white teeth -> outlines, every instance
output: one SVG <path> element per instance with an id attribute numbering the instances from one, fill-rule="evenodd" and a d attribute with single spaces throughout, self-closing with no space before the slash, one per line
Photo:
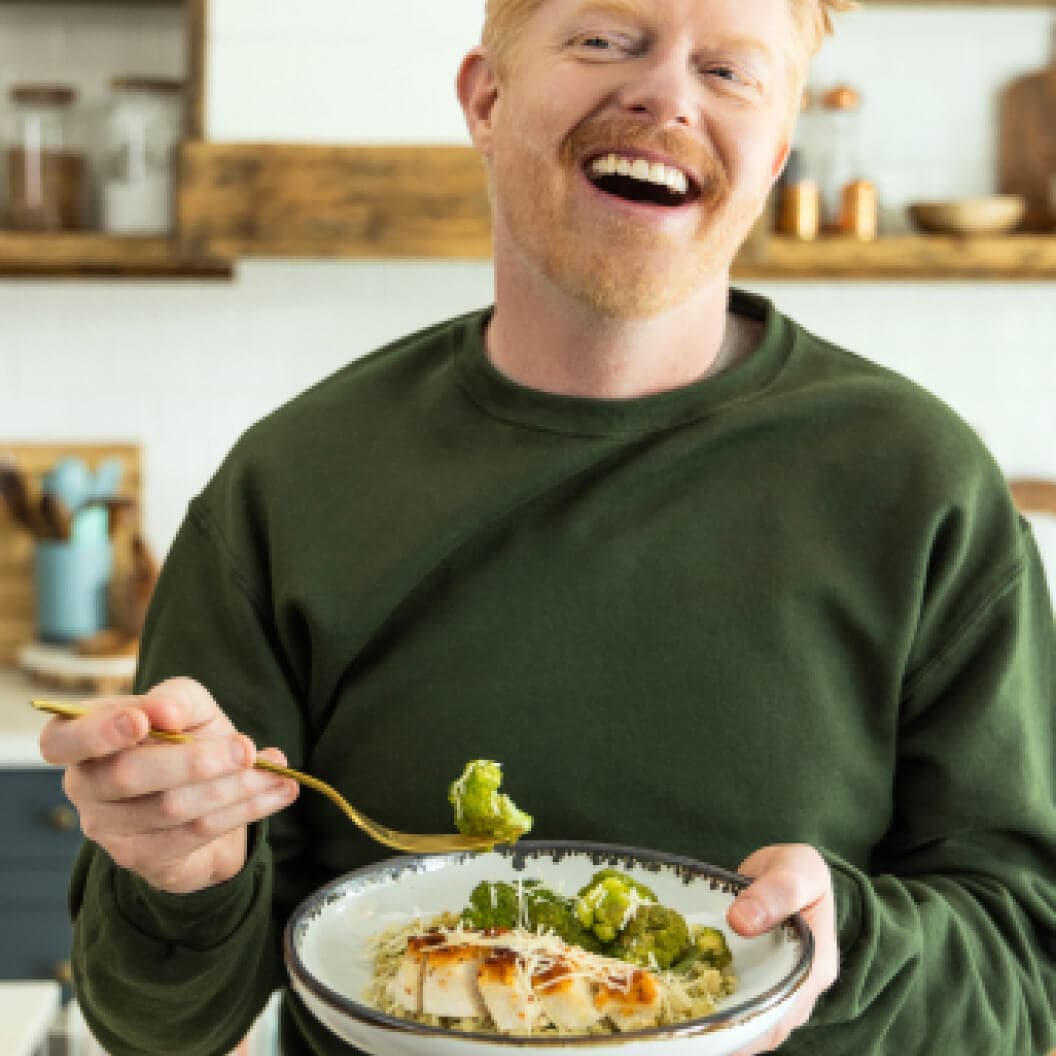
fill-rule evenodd
<path id="1" fill-rule="evenodd" d="M 683 195 L 688 194 L 689 184 L 686 174 L 679 169 L 656 162 L 652 163 L 644 159 L 630 159 L 612 154 L 595 158 L 590 167 L 591 174 L 596 176 L 619 175 L 666 187 L 676 194 Z"/>
<path id="2" fill-rule="evenodd" d="M 666 173 L 667 177 L 667 185 L 677 194 L 684 195 L 688 193 L 688 180 L 685 174 L 681 170 L 668 168 Z"/>

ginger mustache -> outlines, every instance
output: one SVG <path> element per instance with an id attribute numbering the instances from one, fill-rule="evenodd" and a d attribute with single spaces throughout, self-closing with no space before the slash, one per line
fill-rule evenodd
<path id="1" fill-rule="evenodd" d="M 657 128 L 615 117 L 588 119 L 574 128 L 562 143 L 560 153 L 561 161 L 570 166 L 582 166 L 590 159 L 609 153 L 633 155 L 640 152 L 660 155 L 669 163 L 681 168 L 689 178 L 691 188 L 685 200 L 712 207 L 717 206 L 728 198 L 730 191 L 729 178 L 718 158 L 702 143 L 675 129 Z"/>

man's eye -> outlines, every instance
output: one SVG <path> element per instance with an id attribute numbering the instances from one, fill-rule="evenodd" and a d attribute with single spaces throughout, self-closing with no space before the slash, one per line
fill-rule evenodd
<path id="1" fill-rule="evenodd" d="M 734 83 L 743 83 L 743 79 L 737 70 L 731 66 L 712 66 L 706 71 L 710 74 L 724 80 Z"/>
<path id="2" fill-rule="evenodd" d="M 597 55 L 612 56 L 616 57 L 635 53 L 638 48 L 638 43 L 633 39 L 619 34 L 609 35 L 602 33 L 592 33 L 575 38 L 572 43 L 581 50 Z"/>

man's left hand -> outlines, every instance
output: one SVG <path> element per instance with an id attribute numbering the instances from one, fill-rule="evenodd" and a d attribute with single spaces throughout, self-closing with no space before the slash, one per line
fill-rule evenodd
<path id="1" fill-rule="evenodd" d="M 833 985 L 838 975 L 839 961 L 834 899 L 831 876 L 827 864 L 817 850 L 809 845 L 771 845 L 752 854 L 739 867 L 739 872 L 754 879 L 753 883 L 738 895 L 728 911 L 727 920 L 734 931 L 745 937 L 752 937 L 770 930 L 795 913 L 800 913 L 814 934 L 815 952 L 812 968 L 789 1012 L 770 1032 L 734 1055 L 741 1056 L 770 1052 L 782 1045 L 792 1032 L 808 1020 L 820 995 Z"/>

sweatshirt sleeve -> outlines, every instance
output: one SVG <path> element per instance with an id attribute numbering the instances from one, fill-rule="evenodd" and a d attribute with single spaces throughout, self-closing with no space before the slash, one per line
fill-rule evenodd
<path id="1" fill-rule="evenodd" d="M 815 1030 L 840 1036 L 844 1051 L 889 1056 L 945 1052 L 991 1056 L 1044 1056 L 1056 1043 L 1056 815 L 1053 723 L 1056 701 L 1056 655 L 1052 609 L 1040 562 L 1027 525 L 1021 525 L 1021 557 L 908 680 L 903 698 L 900 748 L 893 790 L 895 825 L 868 873 L 829 853 L 837 906 L 841 962 L 840 983 L 819 1002 L 813 1022 L 793 1036 L 789 1051 L 809 1053 Z"/>
<path id="2" fill-rule="evenodd" d="M 283 923 L 272 906 L 275 863 L 289 857 L 295 844 L 288 811 L 253 827 L 246 867 L 230 881 L 189 895 L 174 895 L 156 890 L 134 874 L 118 867 L 102 849 L 88 841 L 83 847 L 72 877 L 70 905 L 74 926 L 73 962 L 77 997 L 89 1026 L 112 1056 L 148 1053 L 211 1056 L 231 1051 L 248 1030 L 274 990 L 284 982 L 281 942 Z M 259 747 L 280 746 L 296 767 L 304 751 L 295 682 L 259 587 L 238 564 L 207 517 L 193 505 L 164 565 L 145 628 L 136 681 L 138 693 L 173 676 L 189 676 L 203 683 L 238 728 L 248 733 Z M 286 833 L 275 842 L 276 829 Z"/>

